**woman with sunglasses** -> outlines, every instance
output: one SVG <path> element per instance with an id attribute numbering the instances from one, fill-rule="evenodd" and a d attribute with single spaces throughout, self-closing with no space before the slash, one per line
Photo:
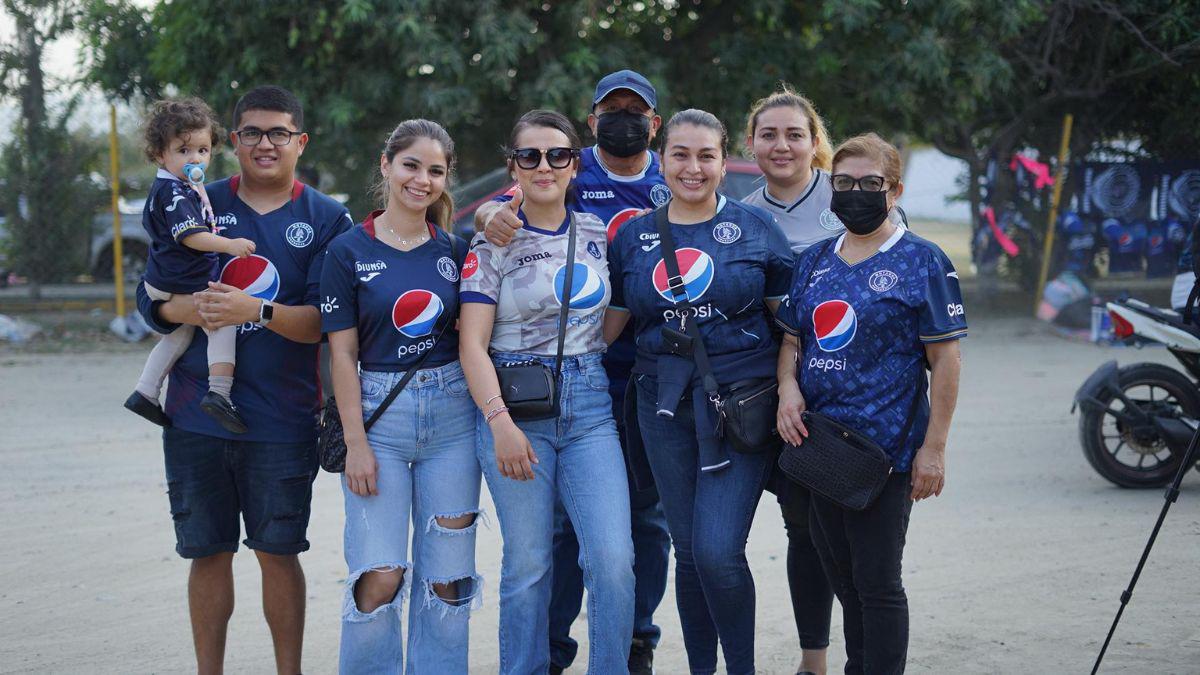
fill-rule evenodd
<path id="1" fill-rule="evenodd" d="M 708 112 L 691 109 L 675 114 L 664 128 L 663 173 L 673 196 L 666 206 L 623 225 L 608 250 L 614 297 L 605 321 L 605 337 L 616 337 L 632 315 L 638 351 L 633 371 L 638 393 L 638 419 L 650 466 L 663 503 L 676 556 L 676 597 L 691 673 L 715 673 L 719 641 L 729 674 L 754 674 L 755 585 L 744 553 L 750 524 L 771 469 L 776 441 L 737 450 L 728 435 L 716 432 L 719 414 L 710 397 L 708 377 L 698 369 L 695 346 L 688 350 L 678 335 L 690 332 L 703 343 L 712 376 L 722 396 L 737 386 L 755 387 L 774 379 L 777 348 L 765 309 L 777 307 L 790 278 L 793 257 L 784 234 L 770 216 L 760 209 L 727 199 L 716 191 L 725 174 L 726 132 L 721 122 Z M 662 215 L 675 247 L 662 241 L 659 228 Z M 675 253 L 679 276 L 668 272 L 665 257 Z M 675 300 L 685 296 L 690 307 L 680 308 Z"/>
<path id="2" fill-rule="evenodd" d="M 500 673 L 544 673 L 550 668 L 548 613 L 550 597 L 555 503 L 560 497 L 580 541 L 580 564 L 588 593 L 589 673 L 626 673 L 633 619 L 634 573 L 627 480 L 602 361 L 601 319 L 610 299 L 605 224 L 593 215 L 568 210 L 571 182 L 578 168 L 581 141 L 569 121 L 557 112 L 534 110 L 520 117 L 509 138 L 508 169 L 524 195 L 517 214 L 524 224 L 504 249 L 489 244 L 482 234 L 476 235 L 462 270 L 460 355 L 471 393 L 480 410 L 477 423 L 477 457 L 495 503 L 504 541 L 500 589 Z M 548 419 L 513 419 L 496 370 L 516 363 L 554 369 L 561 348 L 561 374 L 553 387 L 557 411 Z M 569 312 L 560 338 L 560 312 L 565 301 Z M 572 265 L 570 289 L 564 289 L 568 263 Z M 574 234 L 575 248 L 567 250 Z"/>
<path id="3" fill-rule="evenodd" d="M 944 486 L 945 446 L 957 395 L 960 366 L 959 340 L 968 332 L 956 270 L 939 247 L 898 226 L 889 213 L 903 191 L 899 154 L 894 147 L 873 133 L 848 139 L 833 155 L 831 208 L 847 229 L 842 236 L 813 245 L 798 258 L 788 300 L 777 319 L 789 334 L 780 350 L 778 431 L 787 442 L 802 446 L 808 433 L 800 414 L 808 409 L 854 428 L 887 451 L 894 467 L 880 496 L 863 511 L 851 511 L 816 494 L 812 494 L 813 539 L 843 609 L 848 673 L 890 674 L 904 672 L 908 641 L 908 608 L 901 576 L 901 561 L 912 502 L 940 494 Z"/>

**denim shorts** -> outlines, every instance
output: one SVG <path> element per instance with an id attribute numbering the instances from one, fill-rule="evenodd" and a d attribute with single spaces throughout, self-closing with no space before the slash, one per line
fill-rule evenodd
<path id="1" fill-rule="evenodd" d="M 249 548 L 271 554 L 286 555 L 306 551 L 310 545 L 306 535 L 310 514 L 312 487 L 318 468 L 315 441 L 299 443 L 272 443 L 228 440 L 169 427 L 162 433 L 170 507 L 176 534 L 176 551 L 181 557 L 191 559 L 237 550 L 240 534 L 239 513 L 247 534 L 243 542 Z"/>

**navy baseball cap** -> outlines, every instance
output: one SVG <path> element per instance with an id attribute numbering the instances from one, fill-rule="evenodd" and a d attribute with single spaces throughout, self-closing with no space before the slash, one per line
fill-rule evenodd
<path id="1" fill-rule="evenodd" d="M 624 89 L 630 90 L 641 98 L 652 108 L 657 109 L 657 102 L 656 91 L 652 84 L 641 74 L 631 70 L 625 69 L 607 75 L 598 82 L 594 96 L 593 105 L 598 104 L 602 99 L 615 90 Z"/>

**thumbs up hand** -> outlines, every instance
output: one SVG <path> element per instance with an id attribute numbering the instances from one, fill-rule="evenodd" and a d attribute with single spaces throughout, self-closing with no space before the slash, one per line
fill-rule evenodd
<path id="1" fill-rule="evenodd" d="M 501 248 L 508 245 L 517 231 L 522 228 L 523 224 L 518 215 L 523 201 L 523 191 L 518 187 L 514 192 L 511 200 L 506 203 L 486 204 L 480 207 L 480 211 L 491 206 L 494 210 L 490 216 L 485 215 L 484 235 L 488 242 Z"/>

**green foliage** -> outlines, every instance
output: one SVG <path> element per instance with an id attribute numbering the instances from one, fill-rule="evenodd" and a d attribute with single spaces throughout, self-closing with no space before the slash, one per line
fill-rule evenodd
<path id="1" fill-rule="evenodd" d="M 401 119 L 423 115 L 444 123 L 457 140 L 462 174 L 471 175 L 499 164 L 499 148 L 517 114 L 536 106 L 553 107 L 580 121 L 589 113 L 592 88 L 600 75 L 624 67 L 637 68 L 657 84 L 663 114 L 687 107 L 704 107 L 726 120 L 737 148 L 749 103 L 786 80 L 814 99 L 837 137 L 870 129 L 927 140 L 980 170 L 992 154 L 1004 156 L 1025 145 L 1052 151 L 1063 112 L 1076 113 L 1080 150 L 1114 137 L 1138 138 L 1157 153 L 1200 153 L 1200 135 L 1191 133 L 1189 113 L 1199 101 L 1200 4 L 1195 0 L 863 0 L 528 0 L 453 2 L 426 0 L 326 0 L 322 2 L 159 2 L 145 18 L 125 0 L 96 0 L 95 80 L 119 95 L 173 91 L 199 95 L 228 116 L 240 92 L 269 81 L 292 88 L 304 101 L 313 141 L 303 159 L 334 175 L 337 188 L 353 195 L 353 212 L 361 214 L 380 144 Z"/>

